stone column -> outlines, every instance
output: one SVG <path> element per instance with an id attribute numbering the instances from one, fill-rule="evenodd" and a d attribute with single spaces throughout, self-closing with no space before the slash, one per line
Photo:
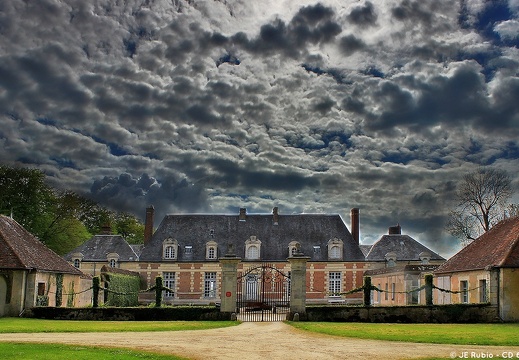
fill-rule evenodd
<path id="1" fill-rule="evenodd" d="M 298 313 L 300 320 L 306 320 L 306 263 L 310 258 L 305 256 L 301 253 L 297 253 L 288 259 L 291 266 L 290 305 L 290 315 L 289 313 L 290 320 L 293 320 L 294 314 Z"/>
<path id="2" fill-rule="evenodd" d="M 236 307 L 237 297 L 236 293 L 237 291 L 237 269 L 239 262 L 240 264 L 241 259 L 232 254 L 227 254 L 219 260 L 222 268 L 221 291 L 221 307 L 220 311 L 227 313 L 232 313 L 236 311 Z"/>

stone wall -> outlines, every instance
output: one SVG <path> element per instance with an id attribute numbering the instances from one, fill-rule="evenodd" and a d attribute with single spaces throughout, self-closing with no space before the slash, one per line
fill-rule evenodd
<path id="1" fill-rule="evenodd" d="M 335 305 L 327 306 L 306 306 L 306 319 L 299 318 L 300 320 L 313 321 L 338 322 L 362 322 L 385 323 L 487 323 L 500 322 L 497 307 L 486 304 L 455 304 L 453 305 L 417 306 L 368 307 L 358 306 L 339 306 Z"/>

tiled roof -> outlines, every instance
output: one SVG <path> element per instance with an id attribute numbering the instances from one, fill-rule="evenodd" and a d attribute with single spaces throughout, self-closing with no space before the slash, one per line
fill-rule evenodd
<path id="1" fill-rule="evenodd" d="M 423 252 L 426 252 L 430 254 L 432 260 L 446 260 L 441 256 L 407 235 L 395 234 L 383 235 L 371 248 L 369 252 L 366 256 L 366 261 L 385 261 L 385 255 L 393 251 L 396 255 L 396 261 L 419 261 L 420 259 L 419 255 Z"/>
<path id="2" fill-rule="evenodd" d="M 311 261 L 328 261 L 327 247 L 328 241 L 337 238 L 343 241 L 343 261 L 364 261 L 364 256 L 358 244 L 353 238 L 342 219 L 339 215 L 318 215 L 310 214 L 288 215 L 279 215 L 277 224 L 274 223 L 272 214 L 248 214 L 245 221 L 240 221 L 239 215 L 213 215 L 194 214 L 190 215 L 169 215 L 165 217 L 154 234 L 149 244 L 145 246 L 140 257 L 140 261 L 162 261 L 162 251 L 163 241 L 169 238 L 177 239 L 179 246 L 178 261 L 205 261 L 206 243 L 214 240 L 218 245 L 218 257 L 225 255 L 229 244 L 233 245 L 235 254 L 244 259 L 245 243 L 251 236 L 256 236 L 261 242 L 261 261 L 285 261 L 288 257 L 288 244 L 294 240 L 300 243 L 303 254 L 311 257 Z M 183 253 L 185 245 L 192 246 L 192 255 L 189 259 Z"/>
<path id="3" fill-rule="evenodd" d="M 484 234 L 461 250 L 441 266 L 438 269 L 435 273 L 443 273 L 485 269 L 488 267 L 519 267 L 519 216 L 501 221 Z"/>
<path id="4" fill-rule="evenodd" d="M 64 256 L 67 261 L 72 261 L 73 254 L 80 253 L 83 255 L 82 261 L 107 261 L 107 255 L 110 253 L 115 253 L 119 256 L 118 261 L 138 261 L 139 255 L 134 251 L 140 247 L 133 247 L 127 243 L 127 241 L 120 235 L 96 235 Z"/>
<path id="5" fill-rule="evenodd" d="M 6 216 L 0 215 L 0 269 L 35 269 L 39 271 L 66 273 L 82 275 L 80 271 L 66 262 L 66 261 L 43 244 L 14 220 Z"/>
<path id="6" fill-rule="evenodd" d="M 373 245 L 365 245 L 361 244 L 360 247 L 361 250 L 365 257 L 366 255 L 367 257 L 367 255 L 371 249 Z"/>

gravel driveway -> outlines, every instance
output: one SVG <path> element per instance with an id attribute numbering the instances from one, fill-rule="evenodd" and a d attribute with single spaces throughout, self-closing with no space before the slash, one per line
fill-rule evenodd
<path id="1" fill-rule="evenodd" d="M 248 322 L 232 327 L 207 330 L 164 332 L 81 333 L 0 334 L 0 341 L 17 342 L 53 343 L 95 345 L 107 347 L 120 347 L 178 355 L 192 359 L 248 359 L 253 360 L 334 359 L 408 359 L 434 356 L 448 359 L 463 356 L 466 351 L 466 358 L 476 358 L 472 355 L 491 354 L 493 358 L 503 358 L 503 352 L 512 352 L 515 358 L 519 358 L 519 347 L 503 347 L 423 344 L 353 339 L 311 333 L 296 329 L 282 322 L 256 323 Z"/>

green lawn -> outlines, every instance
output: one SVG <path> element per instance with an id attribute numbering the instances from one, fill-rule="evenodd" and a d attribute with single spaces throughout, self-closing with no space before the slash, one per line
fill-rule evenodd
<path id="1" fill-rule="evenodd" d="M 486 345 L 519 346 L 519 324 L 401 324 L 359 323 L 303 322 L 289 322 L 289 324 L 299 329 L 330 335 L 355 338 L 426 343 L 473 345 Z"/>
<path id="2" fill-rule="evenodd" d="M 123 349 L 91 347 L 84 346 L 46 344 L 26 344 L 4 343 L 0 342 L 0 357 L 5 360 L 26 360 L 30 359 L 39 360 L 89 360 L 93 359 L 114 360 L 139 359 L 150 360 L 181 360 L 186 358 L 177 357 L 170 355 L 163 355 L 139 351 Z"/>
<path id="3" fill-rule="evenodd" d="M 0 318 L 0 333 L 15 333 L 28 332 L 32 333 L 43 332 L 127 332 L 170 331 L 192 330 L 211 329 L 238 325 L 238 322 L 226 321 L 98 321 L 48 320 L 24 318 Z"/>

